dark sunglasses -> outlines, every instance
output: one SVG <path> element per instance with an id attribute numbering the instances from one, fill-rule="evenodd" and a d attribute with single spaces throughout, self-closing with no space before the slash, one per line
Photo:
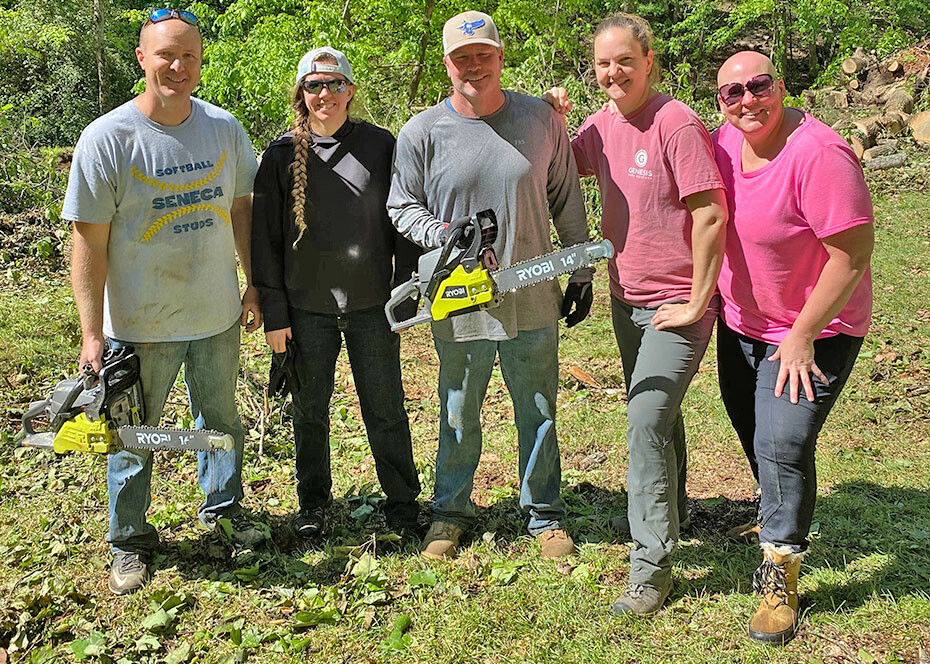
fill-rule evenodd
<path id="1" fill-rule="evenodd" d="M 344 79 L 323 80 L 305 80 L 301 81 L 300 86 L 303 90 L 310 94 L 319 94 L 322 90 L 324 84 L 331 93 L 340 93 L 345 92 L 348 86 L 348 82 Z"/>
<path id="2" fill-rule="evenodd" d="M 729 83 L 720 87 L 718 91 L 720 97 L 726 105 L 734 105 L 742 99 L 746 90 L 756 97 L 765 97 L 772 93 L 774 86 L 774 79 L 769 73 L 764 73 L 753 77 L 744 84 L 737 82 Z"/>
<path id="3" fill-rule="evenodd" d="M 156 23 L 175 18 L 179 19 L 190 25 L 197 26 L 199 21 L 194 14 L 188 11 L 182 10 L 164 8 L 151 11 L 149 15 L 149 22 Z"/>

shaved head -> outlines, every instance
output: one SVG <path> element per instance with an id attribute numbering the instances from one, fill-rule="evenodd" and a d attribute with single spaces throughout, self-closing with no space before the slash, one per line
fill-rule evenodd
<path id="1" fill-rule="evenodd" d="M 139 40 L 139 47 L 145 50 L 153 35 L 185 39 L 195 38 L 200 43 L 202 49 L 202 38 L 199 29 L 195 26 L 176 18 L 171 18 L 155 23 L 147 20 L 143 25 L 140 31 Z"/>
<path id="2" fill-rule="evenodd" d="M 738 81 L 742 82 L 758 74 L 769 73 L 774 79 L 778 78 L 777 71 L 771 59 L 763 54 L 753 51 L 741 51 L 728 58 L 718 71 L 717 78 L 718 87 L 728 83 Z"/>

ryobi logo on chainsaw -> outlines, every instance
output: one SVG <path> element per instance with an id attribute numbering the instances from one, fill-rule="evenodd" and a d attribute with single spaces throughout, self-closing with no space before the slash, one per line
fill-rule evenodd
<path id="1" fill-rule="evenodd" d="M 552 273 L 555 271 L 555 267 L 551 260 L 539 263 L 523 268 L 518 268 L 517 275 L 520 282 L 526 281 L 532 278 Z"/>
<path id="2" fill-rule="evenodd" d="M 467 291 L 465 286 L 460 285 L 446 286 L 441 297 L 452 299 L 462 299 L 467 297 Z"/>

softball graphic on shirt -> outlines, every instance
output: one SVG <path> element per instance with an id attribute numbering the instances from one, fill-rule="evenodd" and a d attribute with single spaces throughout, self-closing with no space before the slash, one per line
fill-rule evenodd
<path id="1" fill-rule="evenodd" d="M 156 219 L 141 236 L 140 241 L 144 243 L 149 241 L 168 224 L 173 224 L 173 233 L 181 233 L 193 231 L 212 226 L 214 218 L 209 218 L 187 223 L 173 223 L 194 212 L 211 212 L 223 220 L 224 224 L 229 225 L 231 220 L 227 210 L 210 202 L 225 196 L 222 187 L 210 185 L 222 172 L 228 153 L 224 151 L 214 165 L 209 161 L 194 162 L 172 169 L 171 174 L 175 172 L 196 172 L 212 166 L 212 170 L 205 175 L 185 184 L 171 184 L 161 181 L 142 172 L 135 166 L 131 166 L 131 174 L 137 180 L 159 191 L 159 195 L 152 199 L 152 208 L 156 210 L 165 210 L 165 214 Z M 166 170 L 159 169 L 158 175 L 170 174 Z"/>

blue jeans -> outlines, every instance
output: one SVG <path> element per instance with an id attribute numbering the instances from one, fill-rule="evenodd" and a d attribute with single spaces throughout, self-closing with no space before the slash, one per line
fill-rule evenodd
<path id="1" fill-rule="evenodd" d="M 529 531 L 533 536 L 547 530 L 561 527 L 560 522 L 565 516 L 565 508 L 560 496 L 561 468 L 555 425 L 558 380 L 558 327 L 554 325 L 543 329 L 520 331 L 515 338 L 504 341 L 479 340 L 466 342 L 435 341 L 440 362 L 439 375 L 439 395 L 441 404 L 439 442 L 436 464 L 435 500 L 432 510 L 434 519 L 468 528 L 475 519 L 476 510 L 471 498 L 474 475 L 481 454 L 482 444 L 480 413 L 496 357 L 499 353 L 502 373 L 513 403 L 519 446 L 520 507 L 529 514 Z"/>
<path id="2" fill-rule="evenodd" d="M 773 395 L 780 363 L 767 360 L 777 350 L 777 346 L 741 335 L 731 329 L 721 320 L 718 325 L 718 371 L 722 399 L 748 459 L 753 473 L 761 488 L 760 513 L 760 542 L 788 548 L 795 553 L 805 552 L 816 499 L 816 476 L 815 453 L 817 437 L 850 374 L 863 342 L 863 338 L 839 335 L 814 341 L 815 362 L 829 380 L 828 386 L 814 375 L 810 376 L 816 400 L 809 403 L 801 388 L 798 404 L 792 404 L 787 383 L 780 399 Z"/>
<path id="3" fill-rule="evenodd" d="M 213 429 L 232 435 L 236 444 L 233 451 L 198 452 L 198 481 L 206 497 L 199 511 L 200 520 L 210 528 L 220 516 L 232 516 L 240 510 L 239 503 L 243 496 L 241 473 L 245 433 L 236 409 L 235 394 L 239 362 L 239 322 L 224 332 L 207 338 L 191 341 L 147 343 L 131 343 L 110 340 L 112 346 L 132 345 L 141 362 L 141 383 L 145 408 L 145 425 L 158 425 L 168 395 L 183 363 L 191 414 L 195 420 L 195 428 Z M 125 450 L 109 456 L 107 481 L 109 494 L 109 544 L 112 552 L 135 552 L 148 556 L 158 544 L 157 531 L 145 518 L 151 502 L 150 486 L 153 462 L 152 452 L 144 450 Z"/>
<path id="4" fill-rule="evenodd" d="M 628 398 L 628 514 L 631 536 L 635 544 L 630 553 L 630 582 L 664 588 L 671 584 L 670 555 L 677 544 L 681 523 L 688 521 L 686 488 L 687 455 L 684 425 L 680 406 L 692 379 L 698 369 L 711 335 L 720 304 L 716 295 L 702 318 L 689 326 L 656 330 L 650 322 L 658 307 L 635 307 L 612 297 L 612 320 L 621 355 Z"/>
<path id="5" fill-rule="evenodd" d="M 313 313 L 293 308 L 289 310 L 293 338 L 299 350 L 298 376 L 301 384 L 299 392 L 293 395 L 297 490 L 300 509 L 307 510 L 321 506 L 329 500 L 332 484 L 330 459 L 329 408 L 334 386 L 334 369 L 344 336 L 364 422 L 378 477 L 386 497 L 384 513 L 389 522 L 407 524 L 415 522 L 420 511 L 416 499 L 421 490 L 414 461 L 400 369 L 400 336 L 391 331 L 382 307 L 377 306 L 340 315 Z"/>

